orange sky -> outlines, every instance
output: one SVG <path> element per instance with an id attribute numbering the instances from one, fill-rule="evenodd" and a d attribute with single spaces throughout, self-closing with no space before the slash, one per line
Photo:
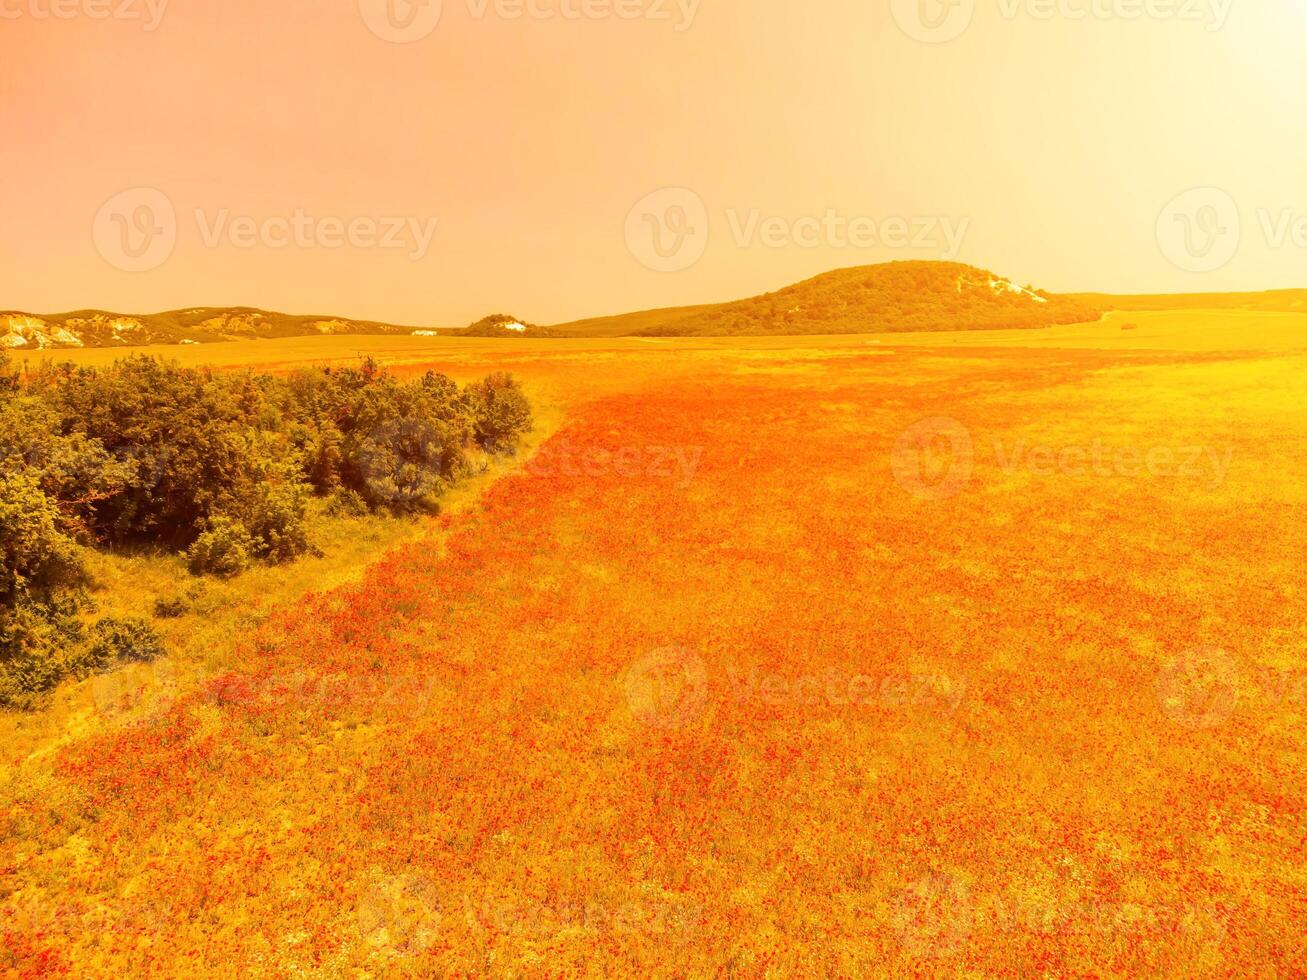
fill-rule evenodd
<path id="1" fill-rule="evenodd" d="M 243 305 L 455 326 L 499 310 L 538 322 L 750 295 L 838 266 L 949 255 L 1052 290 L 1170 291 L 1307 286 L 1307 3 L 1296 0 L 960 0 L 919 0 L 955 39 L 929 44 L 907 34 L 925 32 L 916 0 L 460 0 L 413 8 L 390 0 L 0 0 L 0 216 L 0 307 L 48 312 L 91 306 L 138 313 L 193 305 Z M 175 245 L 166 220 L 141 213 L 141 203 L 165 201 L 175 214 Z M 154 250 L 114 250 L 153 231 Z M 387 39 L 407 30 L 425 35 L 402 45 Z M 397 218 L 396 248 L 379 247 Z"/>

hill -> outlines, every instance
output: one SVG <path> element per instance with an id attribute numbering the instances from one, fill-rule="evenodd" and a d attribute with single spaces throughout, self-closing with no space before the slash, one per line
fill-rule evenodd
<path id="1" fill-rule="evenodd" d="M 871 332 L 926 331 L 1039 327 L 1096 320 L 1102 309 L 1082 301 L 1021 286 L 986 270 L 959 263 L 927 261 L 908 261 L 836 270 L 771 293 L 734 302 L 708 306 L 667 309 L 560 325 L 557 330 L 569 335 L 706 336 L 836 334 Z"/>
<path id="2" fill-rule="evenodd" d="M 732 302 L 665 308 L 539 326 L 517 317 L 497 313 L 465 328 L 420 328 L 325 315 L 292 315 L 245 307 L 203 307 L 146 315 L 130 315 L 90 309 L 60 314 L 0 313 L 0 348 L 24 350 L 85 347 L 108 348 L 334 335 L 416 335 L 489 338 L 751 336 L 1035 328 L 1097 320 L 1103 311 L 1234 310 L 1265 312 L 1307 312 L 1307 290 L 1295 289 L 1248 293 L 1118 295 L 1103 293 L 1053 294 L 959 262 L 906 261 L 835 270 L 771 293 Z"/>
<path id="3" fill-rule="evenodd" d="M 202 307 L 147 315 L 121 314 L 98 310 L 84 310 L 58 314 L 0 313 L 0 347 L 15 349 L 36 349 L 82 347 L 130 347 L 154 344 L 194 344 L 335 334 L 413 334 L 416 329 L 378 322 L 327 316 L 291 315 L 244 307 L 218 308 Z"/>

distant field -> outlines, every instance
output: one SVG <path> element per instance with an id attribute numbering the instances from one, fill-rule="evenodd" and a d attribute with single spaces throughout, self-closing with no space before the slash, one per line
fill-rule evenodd
<path id="1" fill-rule="evenodd" d="M 1072 298 L 1101 309 L 1130 311 L 1153 310 L 1240 310 L 1270 312 L 1307 312 L 1307 289 L 1290 289 L 1247 293 L 1146 294 L 1124 295 L 1097 293 L 1070 294 Z"/>
<path id="2" fill-rule="evenodd" d="M 277 371 L 306 365 L 347 364 L 369 356 L 391 366 L 417 365 L 437 361 L 450 364 L 500 362 L 510 369 L 513 360 L 551 355 L 565 361 L 603 352 L 616 356 L 626 352 L 756 351 L 761 352 L 813 349 L 842 350 L 871 346 L 895 347 L 1056 347 L 1113 350 L 1163 349 L 1203 351 L 1258 349 L 1287 350 L 1307 348 L 1307 314 L 1234 310 L 1112 312 L 1099 322 L 1035 329 L 868 334 L 824 336 L 657 338 L 605 337 L 557 339 L 469 339 L 448 337 L 374 336 L 303 337 L 189 346 L 167 345 L 126 349 L 96 349 L 12 352 L 14 358 L 27 366 L 47 360 L 99 366 L 136 353 L 157 356 L 189 365 L 208 365 L 225 368 L 255 367 Z"/>

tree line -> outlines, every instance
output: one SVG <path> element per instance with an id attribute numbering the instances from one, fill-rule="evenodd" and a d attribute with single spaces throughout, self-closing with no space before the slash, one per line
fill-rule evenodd
<path id="1" fill-rule="evenodd" d="M 23 706 L 67 677 L 100 671 L 121 660 L 148 659 L 159 653 L 158 637 L 147 622 L 105 619 L 87 624 L 90 608 L 83 557 L 86 546 L 118 549 L 144 545 L 186 555 L 192 573 L 227 576 L 258 562 L 286 562 L 313 549 L 305 527 L 309 501 L 320 496 L 328 513 L 360 515 L 371 512 L 408 513 L 435 509 L 442 493 L 494 455 L 513 453 L 532 423 L 531 407 L 519 384 L 508 374 L 494 374 L 464 387 L 433 371 L 412 380 L 400 380 L 369 359 L 353 367 L 304 369 L 285 376 L 189 368 L 138 354 L 104 369 L 49 363 L 22 375 L 0 351 L 0 706 Z"/>

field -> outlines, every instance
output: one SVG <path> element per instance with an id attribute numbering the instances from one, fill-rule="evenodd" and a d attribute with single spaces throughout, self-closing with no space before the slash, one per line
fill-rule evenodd
<path id="1" fill-rule="evenodd" d="M 506 369 L 523 379 L 549 421 L 530 457 L 349 581 L 280 602 L 184 672 L 165 662 L 63 691 L 59 715 L 4 729 L 0 817 L 0 976 L 997 976 L 1304 975 L 1307 646 L 1307 314 L 1196 311 L 1111 314 L 1100 323 L 1028 331 L 826 338 L 482 341 L 354 336 L 165 349 L 178 359 L 276 368 L 375 355 L 402 372 L 434 368 L 461 379 Z M 82 351 L 75 358 L 93 364 L 116 352 Z"/>

